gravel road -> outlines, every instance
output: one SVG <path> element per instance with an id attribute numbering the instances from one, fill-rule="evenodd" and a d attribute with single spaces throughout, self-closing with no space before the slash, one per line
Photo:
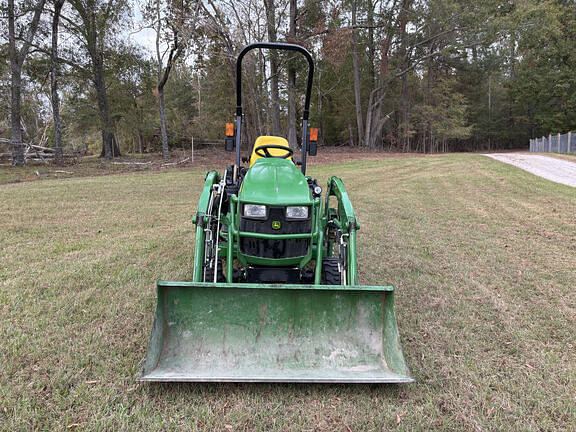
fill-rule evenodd
<path id="1" fill-rule="evenodd" d="M 547 156 L 509 153 L 484 154 L 484 155 L 509 164 L 513 165 L 526 171 L 549 180 L 555 182 L 574 187 L 576 187 L 576 163 Z"/>

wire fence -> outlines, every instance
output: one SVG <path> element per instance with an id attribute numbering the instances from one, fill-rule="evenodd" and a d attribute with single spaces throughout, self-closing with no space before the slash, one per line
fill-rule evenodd
<path id="1" fill-rule="evenodd" d="M 576 153 L 576 133 L 569 132 L 564 134 L 549 135 L 545 137 L 530 139 L 530 152 L 542 152 L 565 153 Z"/>

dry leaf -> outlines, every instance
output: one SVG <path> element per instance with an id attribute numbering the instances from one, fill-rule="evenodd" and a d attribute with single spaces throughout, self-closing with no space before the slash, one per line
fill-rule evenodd
<path id="1" fill-rule="evenodd" d="M 402 418 L 407 412 L 408 411 L 404 411 L 399 414 L 396 414 L 396 423 L 398 424 L 400 423 Z"/>
<path id="2" fill-rule="evenodd" d="M 84 383 L 89 384 L 94 384 L 98 383 L 98 380 L 89 380 L 91 381 L 87 381 Z"/>
<path id="3" fill-rule="evenodd" d="M 229 424 L 226 424 L 225 427 L 226 429 L 231 430 L 233 429 L 233 426 Z"/>

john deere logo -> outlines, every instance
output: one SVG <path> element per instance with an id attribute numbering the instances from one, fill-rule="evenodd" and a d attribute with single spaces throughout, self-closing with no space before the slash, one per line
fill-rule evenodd
<path id="1" fill-rule="evenodd" d="M 272 224 L 272 228 L 275 230 L 279 230 L 281 228 L 281 224 L 280 221 L 273 221 Z"/>

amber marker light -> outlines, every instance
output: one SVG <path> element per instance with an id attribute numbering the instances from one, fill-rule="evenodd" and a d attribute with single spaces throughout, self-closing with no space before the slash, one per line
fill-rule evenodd
<path id="1" fill-rule="evenodd" d="M 310 128 L 310 133 L 309 138 L 310 136 L 310 141 L 315 142 L 318 140 L 318 128 Z"/>
<path id="2" fill-rule="evenodd" d="M 234 124 L 232 123 L 226 123 L 226 136 L 229 137 L 233 137 L 234 135 Z"/>

